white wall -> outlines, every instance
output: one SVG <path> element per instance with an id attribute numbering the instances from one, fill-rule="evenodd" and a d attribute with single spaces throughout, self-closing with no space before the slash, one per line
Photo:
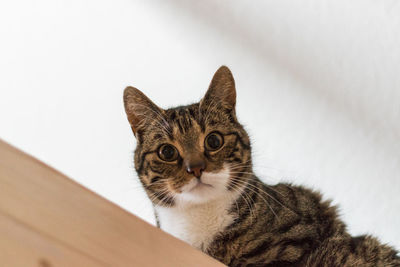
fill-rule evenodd
<path id="1" fill-rule="evenodd" d="M 243 1 L 184 0 L 156 1 L 76 1 L 57 0 L 25 1 L 0 1 L 0 137 L 46 162 L 119 205 L 149 221 L 153 221 L 151 208 L 133 172 L 131 157 L 135 142 L 123 112 L 122 91 L 127 84 L 141 89 L 160 106 L 165 107 L 197 101 L 202 97 L 215 70 L 222 64 L 228 65 L 236 76 L 238 99 L 237 113 L 253 138 L 256 171 L 264 181 L 272 183 L 283 180 L 308 185 L 323 192 L 325 196 L 340 205 L 340 212 L 353 234 L 372 233 L 400 249 L 400 74 L 400 3 L 395 0 L 368 0 L 338 1 L 317 0 Z"/>

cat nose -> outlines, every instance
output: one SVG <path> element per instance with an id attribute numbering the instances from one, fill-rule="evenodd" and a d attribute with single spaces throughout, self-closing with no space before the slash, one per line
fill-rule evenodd
<path id="1" fill-rule="evenodd" d="M 195 161 L 193 162 L 187 162 L 186 167 L 187 172 L 193 174 L 195 177 L 200 178 L 201 175 L 205 168 L 205 162 L 203 161 Z"/>

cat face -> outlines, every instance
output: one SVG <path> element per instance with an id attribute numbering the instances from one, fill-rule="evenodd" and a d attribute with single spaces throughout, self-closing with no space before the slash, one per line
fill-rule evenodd
<path id="1" fill-rule="evenodd" d="M 215 73 L 207 93 L 199 103 L 164 110 L 158 107 L 139 90 L 132 87 L 126 88 L 124 94 L 125 109 L 134 134 L 137 140 L 137 146 L 135 152 L 135 167 L 139 177 L 149 197 L 155 205 L 170 206 L 206 202 L 219 197 L 226 197 L 239 191 L 244 181 L 240 179 L 247 172 L 251 172 L 251 159 L 249 137 L 236 118 L 235 111 L 236 95 L 234 81 L 230 70 L 223 66 Z"/>

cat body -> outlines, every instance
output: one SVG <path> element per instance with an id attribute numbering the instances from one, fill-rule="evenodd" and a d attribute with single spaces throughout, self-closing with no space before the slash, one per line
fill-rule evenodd
<path id="1" fill-rule="evenodd" d="M 223 66 L 215 74 L 206 95 L 199 103 L 164 110 L 158 107 L 139 90 L 132 87 L 126 88 L 124 94 L 125 109 L 134 134 L 137 140 L 134 161 L 139 178 L 154 207 L 158 226 L 165 231 L 201 250 L 225 264 L 231 266 L 400 266 L 400 259 L 393 248 L 379 243 L 375 238 L 367 236 L 351 237 L 346 231 L 345 225 L 337 216 L 336 209 L 327 202 L 321 200 L 320 194 L 300 186 L 288 184 L 267 185 L 261 182 L 252 171 L 250 139 L 235 115 L 236 93 L 233 77 L 229 69 Z"/>

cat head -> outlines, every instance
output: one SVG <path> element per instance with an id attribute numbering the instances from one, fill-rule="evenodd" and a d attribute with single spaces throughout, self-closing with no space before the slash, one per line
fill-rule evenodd
<path id="1" fill-rule="evenodd" d="M 202 203 L 218 198 L 237 194 L 243 186 L 251 170 L 251 156 L 249 136 L 238 121 L 235 113 L 236 93 L 234 80 L 230 70 L 224 65 L 217 70 L 205 95 L 199 103 L 167 109 L 162 109 L 155 104 L 138 89 L 131 87 L 127 87 L 124 92 L 124 103 L 127 117 L 137 141 L 134 159 L 135 167 L 141 182 L 154 205 L 169 206 Z"/>

